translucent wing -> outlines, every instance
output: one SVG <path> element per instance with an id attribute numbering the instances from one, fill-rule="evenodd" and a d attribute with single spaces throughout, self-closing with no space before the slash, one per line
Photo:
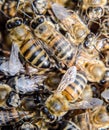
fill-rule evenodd
<path id="1" fill-rule="evenodd" d="M 43 82 L 46 77 L 46 76 L 43 75 L 37 76 L 34 75 L 34 76 L 21 75 L 20 77 L 16 76 L 15 78 L 15 76 L 9 79 L 7 83 L 7 84 L 13 88 L 13 90 L 14 88 L 16 92 L 21 94 L 25 94 L 34 92 L 35 90 L 39 90 L 40 88 L 39 89 L 40 86 L 38 85 L 42 85 Z"/>
<path id="2" fill-rule="evenodd" d="M 52 6 L 52 10 L 56 17 L 60 20 L 62 20 L 66 18 L 69 14 L 70 13 L 66 10 L 68 9 L 66 9 L 62 6 L 56 3 L 55 2 Z"/>
<path id="3" fill-rule="evenodd" d="M 61 80 L 59 85 L 57 89 L 57 91 L 63 91 L 67 86 L 73 82 L 74 82 L 75 78 L 76 78 L 77 70 L 75 66 L 73 66 L 69 68 L 64 75 Z"/>
<path id="4" fill-rule="evenodd" d="M 72 103 L 70 107 L 72 108 L 70 108 L 71 110 L 74 109 L 88 109 L 93 108 L 99 106 L 101 106 L 103 103 L 103 101 L 97 98 L 90 98 L 89 100 L 85 100 L 78 102 L 77 102 L 73 104 Z"/>
<path id="5" fill-rule="evenodd" d="M 34 92 L 34 91 L 40 89 L 38 88 L 39 86 L 37 85 L 43 81 L 45 77 L 43 76 L 36 76 L 31 78 L 27 77 L 22 77 L 18 79 L 15 86 L 16 90 L 18 90 L 19 93 L 24 94 Z"/>
<path id="6" fill-rule="evenodd" d="M 12 76 L 16 74 L 17 73 L 22 70 L 22 72 L 23 70 L 24 72 L 23 67 L 19 59 L 18 54 L 19 50 L 17 45 L 15 44 L 12 45 L 11 54 L 9 60 L 10 61 L 7 61 L 1 64 L 0 66 L 0 70 L 6 74 L 7 76 L 8 74 Z"/>
<path id="7" fill-rule="evenodd" d="M 104 90 L 101 94 L 101 95 L 105 100 L 109 100 L 109 89 Z"/>

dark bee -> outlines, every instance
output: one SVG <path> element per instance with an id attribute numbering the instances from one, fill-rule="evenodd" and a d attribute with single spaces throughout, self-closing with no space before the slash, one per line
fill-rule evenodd
<path id="1" fill-rule="evenodd" d="M 42 41 L 36 38 L 34 38 L 29 27 L 24 24 L 23 25 L 23 20 L 20 18 L 16 17 L 14 18 L 13 18 L 9 20 L 8 20 L 6 25 L 7 29 L 9 32 L 9 37 L 11 40 L 11 42 L 17 45 L 18 45 L 20 53 L 28 63 L 29 63 L 34 67 L 40 69 L 49 69 L 53 68 L 53 65 L 55 65 L 49 56 L 41 45 L 40 42 L 42 42 Z"/>
<path id="2" fill-rule="evenodd" d="M 74 61 L 75 54 L 74 56 L 75 52 L 76 54 L 76 49 L 64 36 L 55 29 L 53 24 L 50 22 L 46 20 L 44 16 L 38 16 L 38 17 L 31 21 L 31 27 L 34 32 L 35 36 L 39 38 L 46 43 L 47 46 L 51 49 L 52 49 L 52 51 L 59 61 L 69 67 L 73 65 Z"/>

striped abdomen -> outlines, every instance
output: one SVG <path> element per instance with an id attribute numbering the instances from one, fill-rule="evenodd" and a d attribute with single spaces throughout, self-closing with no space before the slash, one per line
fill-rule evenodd
<path id="1" fill-rule="evenodd" d="M 1 110 L 0 113 L 0 126 L 6 125 L 13 124 L 19 121 L 24 118 L 28 118 L 27 117 L 29 113 L 27 112 L 22 111 L 18 111 L 15 109 L 11 109 L 9 110 Z"/>
<path id="2" fill-rule="evenodd" d="M 26 61 L 27 61 L 33 66 L 37 68 L 50 68 L 50 60 L 47 54 L 43 48 L 41 47 L 42 46 L 37 43 L 41 41 L 37 40 L 36 41 L 33 39 L 32 39 L 28 40 L 28 41 L 23 43 L 20 47 L 20 50 L 21 56 L 22 54 Z"/>
<path id="3" fill-rule="evenodd" d="M 75 81 L 71 84 L 70 83 L 62 93 L 64 94 L 62 95 L 65 95 L 67 99 L 72 101 L 73 102 L 78 99 L 78 98 L 82 93 L 85 87 L 86 87 L 87 81 L 86 77 L 81 73 L 77 73 Z"/>
<path id="4" fill-rule="evenodd" d="M 70 65 L 71 67 L 73 63 L 71 63 L 74 55 L 74 48 L 73 47 L 67 39 L 57 32 L 56 33 L 55 35 L 52 35 L 47 39 L 48 43 L 47 41 L 48 46 L 49 46 L 53 49 L 56 56 L 56 57 L 62 61 L 65 61 L 63 62 L 69 66 Z"/>

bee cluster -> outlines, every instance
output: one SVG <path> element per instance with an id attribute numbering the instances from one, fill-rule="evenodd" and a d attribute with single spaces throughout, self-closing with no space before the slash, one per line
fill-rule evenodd
<path id="1" fill-rule="evenodd" d="M 0 0 L 0 129 L 3 130 L 109 130 L 109 1 L 107 0 Z"/>

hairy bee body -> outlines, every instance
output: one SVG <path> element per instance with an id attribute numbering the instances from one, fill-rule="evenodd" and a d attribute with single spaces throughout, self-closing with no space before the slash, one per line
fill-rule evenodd
<path id="1" fill-rule="evenodd" d="M 52 7 L 53 12 L 58 20 L 59 20 L 65 30 L 70 34 L 72 38 L 73 44 L 78 45 L 82 42 L 83 42 L 85 38 L 90 32 L 88 28 L 82 21 L 77 14 L 71 11 L 67 12 L 69 11 L 64 8 L 64 7 L 57 4 L 53 4 Z M 63 12 L 65 13 L 62 13 Z"/>
<path id="2" fill-rule="evenodd" d="M 60 91 L 55 93 L 48 98 L 46 102 L 46 106 L 47 106 L 51 113 L 57 116 L 61 116 L 65 114 L 69 109 L 70 104 L 71 102 L 74 103 L 79 97 L 82 93 L 87 83 L 87 79 L 86 78 L 83 74 L 84 73 L 78 72 L 77 71 L 76 77 L 74 81 L 75 82 L 69 83 L 68 81 L 68 84 L 63 91 Z"/>
<path id="3" fill-rule="evenodd" d="M 51 23 L 52 22 L 47 21 L 43 21 L 45 20 L 44 17 L 41 17 L 37 18 L 31 22 L 31 28 L 33 29 L 35 36 L 36 36 L 46 43 L 48 47 L 50 47 L 55 55 L 56 55 L 57 59 L 59 59 L 59 61 L 61 61 L 67 65 L 68 67 L 73 65 L 73 59 L 75 51 L 74 48 L 75 50 L 74 46 L 72 46 L 70 42 L 61 34 L 57 31 Z M 41 22 L 39 21 L 44 20 Z M 36 26 L 34 25 L 39 24 Z"/>
<path id="4" fill-rule="evenodd" d="M 78 73 L 77 73 L 75 81 L 67 86 L 63 92 L 62 90 L 62 94 L 71 102 L 73 102 L 77 100 L 78 98 L 82 93 L 85 88 L 87 83 L 87 79 L 86 79 L 85 75 L 82 75 L 84 74 L 80 72 Z"/>
<path id="5" fill-rule="evenodd" d="M 15 18 L 13 18 L 7 22 L 7 28 L 9 32 L 9 36 L 11 40 L 11 42 L 18 45 L 19 47 L 20 54 L 24 57 L 24 59 L 34 67 L 39 68 L 44 68 L 46 69 L 51 67 L 51 62 L 50 58 L 46 52 L 40 44 L 41 41 L 38 39 L 37 38 L 35 39 L 32 34 L 28 26 L 27 26 L 22 23 L 22 19 L 21 19 L 17 17 Z"/>

